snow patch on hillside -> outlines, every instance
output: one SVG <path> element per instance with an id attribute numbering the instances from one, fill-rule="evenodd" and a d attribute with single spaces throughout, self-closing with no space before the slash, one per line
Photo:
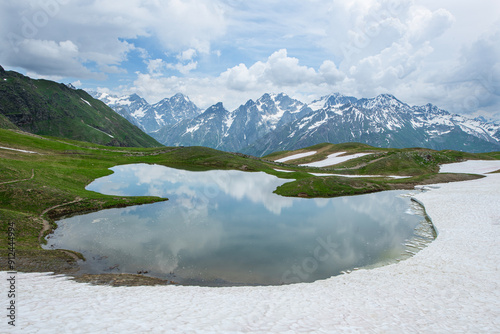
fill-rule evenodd
<path id="1" fill-rule="evenodd" d="M 335 152 L 337 153 L 330 154 L 327 158 L 323 160 L 300 165 L 300 166 L 319 167 L 324 167 L 333 165 L 337 164 L 353 159 L 368 155 L 373 153 L 358 153 L 345 156 L 339 156 L 346 153 L 347 152 Z"/>
<path id="2" fill-rule="evenodd" d="M 90 106 L 92 106 L 88 101 L 82 98 L 81 99 L 82 101 Z"/>
<path id="3" fill-rule="evenodd" d="M 297 159 L 305 157 L 316 154 L 318 152 L 316 151 L 311 151 L 309 152 L 301 153 L 292 155 L 287 157 L 276 160 L 274 161 L 282 163 L 288 161 Z"/>
<path id="4" fill-rule="evenodd" d="M 39 153 L 37 152 L 31 151 L 19 149 L 10 148 L 6 147 L 0 146 L 0 149 L 10 150 L 24 153 L 37 154 Z"/>

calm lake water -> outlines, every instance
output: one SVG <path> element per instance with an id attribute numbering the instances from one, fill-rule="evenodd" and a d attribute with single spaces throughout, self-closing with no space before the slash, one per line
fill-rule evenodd
<path id="1" fill-rule="evenodd" d="M 195 172 L 155 165 L 136 164 L 113 167 L 114 174 L 96 180 L 88 186 L 88 190 L 115 195 L 152 195 L 170 198 L 166 202 L 116 209 L 111 209 L 60 220 L 54 234 L 49 236 L 46 248 L 62 248 L 81 252 L 87 260 L 81 263 L 82 272 L 91 273 L 145 272 L 151 276 L 170 279 L 183 284 L 214 285 L 233 285 L 276 284 L 313 281 L 330 277 L 355 268 L 393 261 L 408 255 L 408 247 L 404 244 L 421 243 L 422 238 L 432 240 L 428 233 L 420 233 L 430 226 L 416 205 L 411 203 L 406 191 L 389 191 L 365 195 L 325 199 L 288 198 L 272 194 L 277 186 L 290 181 L 260 172 L 224 171 L 218 170 Z"/>

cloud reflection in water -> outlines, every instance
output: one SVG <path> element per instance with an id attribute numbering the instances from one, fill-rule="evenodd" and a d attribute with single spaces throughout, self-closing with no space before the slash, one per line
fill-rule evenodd
<path id="1" fill-rule="evenodd" d="M 367 195 L 325 199 L 285 198 L 272 193 L 277 186 L 290 181 L 260 172 L 256 173 L 237 171 L 214 171 L 194 172 L 153 165 L 139 164 L 113 167 L 114 174 L 94 181 L 87 189 L 113 195 L 151 195 L 168 197 L 170 201 L 134 207 L 107 210 L 62 220 L 48 244 L 58 248 L 72 249 L 83 253 L 87 259 L 84 269 L 90 272 L 134 272 L 143 270 L 160 277 L 166 277 L 173 271 L 178 279 L 213 280 L 217 279 L 235 283 L 262 284 L 278 284 L 284 281 L 284 273 L 289 273 L 291 267 L 315 269 L 292 276 L 301 281 L 311 281 L 332 276 L 344 270 L 371 264 L 402 249 L 401 244 L 412 235 L 422 217 L 405 213 L 409 206 L 409 199 L 398 197 L 399 192 L 385 192 Z M 322 261 L 310 262 L 321 243 L 329 242 L 330 248 L 323 250 Z"/>

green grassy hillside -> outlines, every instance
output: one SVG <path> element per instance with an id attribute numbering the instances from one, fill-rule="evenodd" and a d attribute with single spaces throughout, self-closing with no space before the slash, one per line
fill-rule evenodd
<path id="1" fill-rule="evenodd" d="M 275 193 L 285 196 L 321 197 L 329 197 L 350 195 L 395 189 L 412 189 L 415 185 L 445 182 L 450 182 L 478 178 L 476 175 L 454 174 L 439 174 L 439 165 L 471 159 L 482 159 L 486 160 L 500 159 L 500 152 L 481 153 L 477 154 L 449 150 L 439 151 L 420 148 L 398 149 L 378 148 L 359 143 L 349 143 L 337 144 L 324 143 L 293 151 L 275 152 L 263 158 L 272 161 L 300 153 L 315 151 L 314 155 L 288 161 L 278 164 L 287 169 L 300 170 L 311 172 L 327 173 L 347 175 L 373 175 L 382 177 L 354 178 L 349 178 L 334 176 L 298 177 L 295 181 L 279 186 Z M 346 154 L 363 153 L 372 153 L 367 155 L 332 166 L 320 168 L 306 167 L 297 165 L 325 159 L 328 155 L 337 152 L 346 152 Z M 407 176 L 407 178 L 397 179 L 391 179 L 383 176 Z"/>
<path id="2" fill-rule="evenodd" d="M 13 71 L 4 71 L 0 69 L 0 128 L 11 128 L 15 127 L 34 134 L 61 137 L 111 146 L 140 147 L 158 147 L 162 145 L 123 118 L 102 102 L 93 98 L 83 90 L 77 90 L 55 82 L 46 80 L 35 80 Z"/>

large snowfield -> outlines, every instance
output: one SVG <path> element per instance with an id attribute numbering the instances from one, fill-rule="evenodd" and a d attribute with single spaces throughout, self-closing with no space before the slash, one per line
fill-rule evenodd
<path id="1" fill-rule="evenodd" d="M 41 333 L 234 333 L 242 332 L 281 333 L 311 332 L 320 333 L 348 332 L 377 333 L 491 333 L 500 331 L 500 251 L 500 173 L 477 180 L 437 185 L 422 193 L 415 192 L 415 198 L 424 205 L 438 232 L 438 238 L 413 257 L 395 264 L 368 270 L 360 269 L 351 273 L 312 283 L 259 287 L 226 287 L 220 288 L 180 286 L 130 287 L 96 286 L 74 282 L 65 277 L 39 273 L 18 273 L 16 284 L 16 330 L 7 324 L 7 273 L 2 271 L 2 308 L 5 315 L 1 316 L 0 332 Z M 500 169 L 500 161 L 488 162 L 459 163 L 443 167 L 443 171 L 482 173 Z"/>

